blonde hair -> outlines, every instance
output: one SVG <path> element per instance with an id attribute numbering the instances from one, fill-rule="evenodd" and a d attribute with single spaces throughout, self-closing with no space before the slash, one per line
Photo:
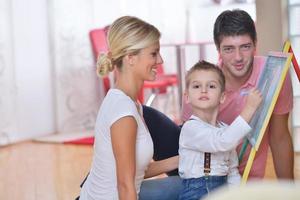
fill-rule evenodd
<path id="1" fill-rule="evenodd" d="M 132 54 L 137 54 L 140 50 L 145 48 L 159 41 L 161 35 L 158 29 L 152 25 L 138 18 L 130 16 L 123 16 L 114 21 L 110 27 L 108 31 L 108 37 L 107 35 L 109 52 L 108 53 L 99 55 L 97 63 L 97 74 L 100 76 L 104 76 L 113 71 L 115 66 L 118 68 L 122 68 L 122 60 L 125 55 Z"/>

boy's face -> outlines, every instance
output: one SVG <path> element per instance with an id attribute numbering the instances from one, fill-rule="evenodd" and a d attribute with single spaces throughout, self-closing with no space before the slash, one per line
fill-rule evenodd
<path id="1" fill-rule="evenodd" d="M 233 36 L 224 36 L 220 43 L 219 52 L 222 63 L 222 69 L 225 74 L 226 78 L 237 79 L 246 79 L 251 75 L 253 61 L 256 48 L 254 42 L 248 34 L 243 35 Z"/>
<path id="2" fill-rule="evenodd" d="M 190 82 L 185 94 L 186 96 L 187 103 L 191 104 L 192 108 L 195 109 L 202 110 L 213 111 L 218 108 L 219 104 L 224 102 L 223 101 L 225 100 L 224 92 L 221 91 L 221 85 L 219 80 L 219 76 L 216 72 L 208 70 L 195 70 L 190 76 Z"/>

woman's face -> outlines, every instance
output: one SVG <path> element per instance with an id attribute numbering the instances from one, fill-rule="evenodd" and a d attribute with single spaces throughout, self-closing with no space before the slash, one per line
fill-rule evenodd
<path id="1" fill-rule="evenodd" d="M 160 54 L 160 46 L 159 42 L 157 42 L 152 45 L 141 50 L 136 56 L 136 58 L 134 64 L 136 76 L 138 76 L 143 80 L 147 80 L 152 81 L 156 79 L 158 65 L 162 64 L 163 62 L 162 58 Z"/>

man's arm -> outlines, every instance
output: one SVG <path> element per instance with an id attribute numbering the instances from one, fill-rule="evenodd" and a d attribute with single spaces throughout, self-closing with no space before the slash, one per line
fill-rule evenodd
<path id="1" fill-rule="evenodd" d="M 294 179 L 294 152 L 293 147 L 292 140 L 288 127 L 288 121 L 289 113 L 285 114 L 281 114 L 283 115 L 276 114 L 272 114 L 269 125 L 270 130 L 269 143 L 271 148 L 273 159 L 274 166 L 277 177 L 281 179 Z"/>

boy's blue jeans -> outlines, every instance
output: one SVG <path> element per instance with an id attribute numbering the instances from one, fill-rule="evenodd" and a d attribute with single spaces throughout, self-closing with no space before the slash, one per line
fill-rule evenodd
<path id="1" fill-rule="evenodd" d="M 163 178 L 146 180 L 143 181 L 141 186 L 139 196 L 139 200 L 178 200 L 179 195 L 182 189 L 183 184 L 182 183 L 183 178 L 182 180 L 179 176 L 171 176 Z"/>
<path id="2" fill-rule="evenodd" d="M 187 179 L 183 179 L 182 184 L 183 182 L 183 188 L 181 193 L 179 197 L 179 200 L 198 200 L 202 198 L 206 195 L 211 191 L 221 186 L 226 184 L 227 180 L 227 176 L 209 176 L 205 177 Z"/>

